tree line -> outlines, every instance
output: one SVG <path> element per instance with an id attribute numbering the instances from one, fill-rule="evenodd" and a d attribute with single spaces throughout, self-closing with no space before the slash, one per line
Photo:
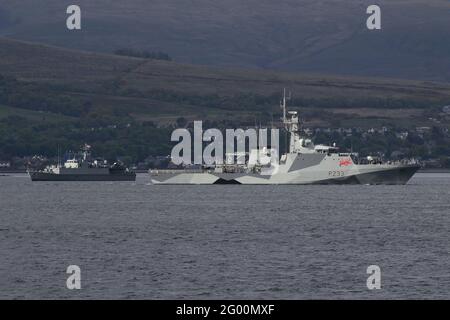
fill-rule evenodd
<path id="1" fill-rule="evenodd" d="M 154 52 L 143 50 L 143 51 L 131 49 L 129 48 L 122 48 L 114 51 L 114 54 L 122 56 L 136 57 L 137 58 L 150 59 L 159 60 L 172 61 L 172 58 L 167 53 L 163 52 Z"/>

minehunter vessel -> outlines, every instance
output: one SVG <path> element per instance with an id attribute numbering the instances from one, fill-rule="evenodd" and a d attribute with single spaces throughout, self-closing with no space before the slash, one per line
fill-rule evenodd
<path id="1" fill-rule="evenodd" d="M 335 184 L 402 185 L 407 183 L 416 172 L 420 169 L 420 165 L 414 160 L 406 160 L 394 162 L 386 162 L 376 157 L 371 156 L 360 158 L 357 153 L 341 153 L 336 146 L 316 145 L 309 139 L 302 137 L 299 132 L 300 126 L 298 115 L 296 111 L 286 111 L 286 95 L 284 94 L 281 104 L 283 115 L 282 122 L 290 138 L 289 153 L 283 154 L 276 165 L 260 160 L 270 158 L 276 150 L 265 148 L 258 150 L 251 150 L 248 158 L 257 161 L 248 161 L 245 165 L 227 164 L 215 165 L 214 169 L 204 167 L 199 170 L 150 170 L 151 179 L 153 184 L 191 184 L 195 185 L 224 184 L 276 185 L 303 184 Z"/>
<path id="2" fill-rule="evenodd" d="M 136 181 L 136 173 L 129 171 L 129 169 L 119 163 L 115 163 L 112 165 L 108 165 L 105 161 L 93 160 L 91 159 L 90 150 L 90 146 L 85 145 L 83 149 L 81 161 L 74 158 L 66 161 L 63 166 L 59 165 L 48 166 L 43 171 L 28 171 L 32 181 Z"/>

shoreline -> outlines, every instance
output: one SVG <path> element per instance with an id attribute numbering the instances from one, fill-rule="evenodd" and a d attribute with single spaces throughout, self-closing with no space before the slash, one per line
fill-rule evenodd
<path id="1" fill-rule="evenodd" d="M 0 175 L 5 174 L 26 174 L 27 172 L 27 170 L 13 169 L 8 170 L 0 169 Z M 148 173 L 148 170 L 136 170 L 133 172 L 138 173 Z"/>
<path id="2" fill-rule="evenodd" d="M 419 173 L 450 173 L 450 169 L 441 169 L 427 168 L 423 168 L 416 172 Z"/>
<path id="3" fill-rule="evenodd" d="M 450 169 L 428 168 L 423 168 L 416 172 L 419 173 L 450 173 Z M 25 174 L 28 172 L 25 170 L 15 169 L 3 170 L 5 169 L 0 169 L 0 175 L 5 174 Z M 135 170 L 135 173 L 146 173 L 149 171 L 147 170 Z"/>

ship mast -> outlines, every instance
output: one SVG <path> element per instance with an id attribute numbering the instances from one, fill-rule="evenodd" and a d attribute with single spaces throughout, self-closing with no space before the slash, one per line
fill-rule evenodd
<path id="1" fill-rule="evenodd" d="M 61 166 L 60 151 L 60 146 L 58 143 L 57 151 L 57 155 L 58 161 L 57 159 L 58 163 L 57 161 L 57 167 L 60 168 Z"/>
<path id="2" fill-rule="evenodd" d="M 283 97 L 280 106 L 283 112 L 283 116 L 282 121 L 284 125 L 285 129 L 289 134 L 290 136 L 289 149 L 289 153 L 293 153 L 298 152 L 300 147 L 299 124 L 298 111 L 286 111 L 286 102 L 291 99 L 291 93 L 287 98 L 286 94 L 286 90 L 284 87 L 283 92 Z M 289 118 L 287 117 L 287 113 L 291 117 Z"/>
<path id="3" fill-rule="evenodd" d="M 286 90 L 287 89 L 283 88 L 283 96 L 280 106 L 283 112 L 283 117 L 282 119 L 284 125 L 286 122 Z"/>

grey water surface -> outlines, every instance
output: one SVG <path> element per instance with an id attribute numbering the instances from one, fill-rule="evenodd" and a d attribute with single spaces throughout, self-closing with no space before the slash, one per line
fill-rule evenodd
<path id="1" fill-rule="evenodd" d="M 112 299 L 327 299 L 450 298 L 450 174 L 417 174 L 406 186 L 248 186 L 230 185 L 198 186 L 151 186 L 148 175 L 139 175 L 136 183 L 125 182 L 109 183 L 50 182 L 32 183 L 26 175 L 0 176 L 0 299 Z M 68 265 L 78 265 L 81 269 L 81 290 L 67 290 L 66 284 Z M 380 265 L 382 290 L 367 290 L 368 265 Z"/>

